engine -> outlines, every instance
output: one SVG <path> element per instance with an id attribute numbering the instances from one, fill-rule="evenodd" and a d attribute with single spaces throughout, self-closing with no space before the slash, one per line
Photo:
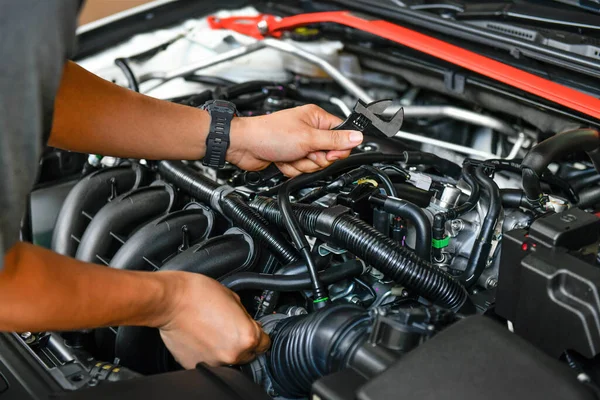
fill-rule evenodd
<path id="1" fill-rule="evenodd" d="M 538 321 L 539 328 L 527 338 L 560 358 L 567 349 L 594 358 L 596 337 L 574 338 L 567 348 L 541 328 L 553 319 L 531 311 L 531 304 L 553 303 L 553 297 L 515 266 L 529 265 L 529 256 L 568 248 L 569 257 L 589 266 L 597 263 L 598 219 L 593 213 L 600 202 L 597 167 L 598 131 L 549 113 L 542 126 L 509 111 L 495 109 L 423 83 L 398 48 L 383 56 L 386 44 L 375 41 L 365 44 L 319 37 L 289 37 L 278 51 L 267 42 L 268 49 L 228 63 L 189 62 L 202 35 L 212 35 L 213 48 L 200 51 L 225 53 L 245 43 L 235 35 L 218 35 L 195 27 L 196 21 L 189 21 L 182 36 L 166 45 L 154 43 L 154 53 L 131 54 L 137 39 L 158 40 L 149 33 L 81 63 L 107 79 L 194 108 L 213 98 L 234 102 L 242 116 L 254 116 L 314 103 L 345 120 L 361 94 L 371 99 L 393 99 L 385 113 L 389 118 L 402 107 L 406 121 L 394 138 L 369 137 L 346 158 L 321 171 L 288 180 L 275 166 L 249 173 L 231 165 L 215 172 L 197 161 L 135 160 L 96 155 L 77 155 L 50 149 L 43 165 L 45 188 L 60 188 L 63 194 L 53 227 L 43 230 L 32 205 L 32 239 L 62 254 L 111 268 L 141 271 L 175 270 L 206 274 L 240 295 L 248 312 L 260 321 L 272 340 L 271 351 L 239 369 L 274 398 L 304 398 L 313 393 L 327 400 L 344 387 L 327 377 L 336 376 L 352 388 L 382 374 L 420 346 L 476 314 L 495 314 L 499 320 L 515 322 L 517 333 Z M 50 365 L 64 365 L 66 361 L 46 356 L 60 348 L 82 366 L 73 384 L 80 387 L 94 381 L 163 373 L 180 369 L 153 328 L 117 327 L 82 332 L 25 334 L 24 339 Z M 572 294 L 590 307 L 580 312 L 598 315 L 598 303 Z M 579 284 L 595 279 L 578 270 Z M 594 325 L 585 318 L 574 323 L 582 329 Z M 553 136 L 548 135 L 549 126 L 566 131 Z M 536 293 L 529 304 L 523 301 L 524 293 Z M 178 58 L 186 61 L 187 69 L 173 65 Z M 105 61 L 119 58 L 116 67 Z M 126 59 L 114 55 L 131 52 Z M 550 266 L 553 255 L 544 259 Z"/>

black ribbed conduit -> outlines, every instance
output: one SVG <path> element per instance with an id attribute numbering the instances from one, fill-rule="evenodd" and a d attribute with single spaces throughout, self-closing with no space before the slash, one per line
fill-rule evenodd
<path id="1" fill-rule="evenodd" d="M 258 289 L 271 290 L 280 292 L 306 290 L 311 290 L 311 279 L 309 273 L 303 273 L 295 275 L 278 275 L 264 274 L 249 272 L 239 272 L 231 275 L 220 282 L 233 291 L 253 289 Z M 359 261 L 355 260 L 328 269 L 324 271 L 319 272 L 319 277 L 323 283 L 329 285 L 343 280 L 361 275 L 363 271 L 363 265 Z"/>
<path id="2" fill-rule="evenodd" d="M 432 241 L 431 224 L 427 215 L 420 207 L 406 200 L 398 198 L 390 197 L 379 194 L 375 194 L 369 198 L 370 202 L 380 207 L 385 211 L 392 214 L 406 219 L 411 222 L 415 228 L 416 236 L 415 253 L 424 260 L 431 261 L 431 245 Z"/>
<path id="3" fill-rule="evenodd" d="M 266 246 L 281 263 L 288 264 L 299 260 L 299 256 L 293 247 L 276 231 L 269 229 L 268 224 L 264 218 L 247 205 L 238 195 L 232 193 L 221 198 L 220 204 L 224 214 L 240 227 Z M 173 183 L 186 193 L 207 204 L 211 204 L 211 200 L 220 186 L 215 182 L 199 174 L 179 161 L 159 161 L 158 166 L 158 171 L 164 179 Z"/>
<path id="4" fill-rule="evenodd" d="M 377 268 L 396 282 L 437 304 L 452 309 L 460 308 L 467 300 L 467 292 L 459 282 L 445 272 L 435 268 L 427 261 L 420 258 L 410 250 L 399 246 L 396 242 L 385 236 L 363 221 L 348 214 L 342 214 L 333 220 L 330 227 L 331 233 L 328 240 L 358 256 L 367 263 Z M 324 211 L 311 205 L 292 205 L 294 214 L 305 233 L 313 236 L 318 235 L 316 229 L 317 221 Z M 273 199 L 258 197 L 251 202 L 250 206 L 256 209 L 270 221 L 283 227 L 283 218 L 277 204 Z"/>
<path id="5" fill-rule="evenodd" d="M 329 167 L 313 173 L 301 175 L 295 178 L 290 179 L 281 185 L 278 191 L 277 201 L 282 215 L 282 225 L 288 232 L 294 245 L 302 254 L 306 264 L 313 283 L 312 289 L 315 294 L 315 306 L 320 307 L 326 305 L 328 300 L 327 290 L 325 286 L 320 282 L 316 267 L 310 251 L 309 243 L 303 233 L 299 222 L 293 212 L 290 201 L 290 196 L 292 192 L 306 186 L 306 185 L 315 181 L 337 173 L 353 165 L 359 165 L 370 164 L 379 160 L 384 161 L 396 160 L 397 156 L 378 153 L 370 154 L 359 154 L 337 162 Z"/>
<path id="6" fill-rule="evenodd" d="M 482 225 L 477 239 L 475 242 L 465 270 L 461 275 L 460 278 L 464 283 L 466 287 L 470 287 L 474 285 L 485 268 L 492 245 L 494 230 L 501 212 L 502 207 L 500 193 L 498 186 L 484 171 L 482 167 L 476 169 L 475 174 L 476 178 L 487 193 L 489 197 L 489 205 L 487 213 Z"/>
<path id="7" fill-rule="evenodd" d="M 522 181 L 523 187 L 529 200 L 535 202 L 539 202 L 542 197 L 542 191 L 540 183 L 540 177 L 550 163 L 560 156 L 579 151 L 585 151 L 592 161 L 597 171 L 600 171 L 600 162 L 598 150 L 600 146 L 600 133 L 594 129 L 578 129 L 555 135 L 543 141 L 531 149 L 525 157 L 521 165 L 522 169 Z"/>

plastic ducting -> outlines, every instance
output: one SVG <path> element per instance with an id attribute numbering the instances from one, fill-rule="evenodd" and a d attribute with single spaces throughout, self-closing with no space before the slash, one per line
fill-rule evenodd
<path id="1" fill-rule="evenodd" d="M 138 189 L 119 197 L 106 205 L 98 212 L 84 233 L 76 253 L 76 258 L 82 261 L 108 264 L 116 251 L 129 237 L 137 228 L 159 216 L 168 213 L 174 203 L 174 191 L 167 185 L 158 185 Z"/>
<path id="2" fill-rule="evenodd" d="M 178 211 L 157 218 L 136 231 L 115 254 L 110 263 L 111 267 L 119 269 L 152 271 L 160 268 L 167 259 L 180 251 L 185 251 L 190 245 L 207 238 L 210 233 L 214 217 L 210 211 L 197 208 L 191 208 L 184 210 Z"/>
<path id="3" fill-rule="evenodd" d="M 122 166 L 104 169 L 93 173 L 79 181 L 71 190 L 65 200 L 56 221 L 53 234 L 51 247 L 56 253 L 74 257 L 82 237 L 91 220 L 98 211 L 110 201 L 118 196 L 135 189 L 144 183 L 144 179 L 148 174 L 146 170 L 137 164 L 130 166 Z"/>

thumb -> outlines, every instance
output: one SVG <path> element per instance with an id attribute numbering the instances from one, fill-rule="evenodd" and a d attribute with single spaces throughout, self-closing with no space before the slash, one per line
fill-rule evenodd
<path id="1" fill-rule="evenodd" d="M 339 130 L 314 130 L 311 136 L 309 145 L 312 151 L 329 150 L 348 150 L 353 148 L 362 143 L 363 139 L 362 133 L 357 131 Z"/>

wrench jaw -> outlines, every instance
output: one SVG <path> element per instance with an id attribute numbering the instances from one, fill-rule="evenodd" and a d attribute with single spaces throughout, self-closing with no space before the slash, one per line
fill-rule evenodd
<path id="1" fill-rule="evenodd" d="M 392 100 L 380 100 L 367 104 L 359 99 L 355 106 L 351 115 L 340 125 L 333 129 L 338 130 L 357 130 L 368 136 L 373 136 L 383 138 L 389 138 L 394 136 L 400 129 L 402 125 L 404 117 L 404 112 L 401 107 L 390 120 L 383 120 L 380 116 L 387 108 L 391 104 Z"/>

